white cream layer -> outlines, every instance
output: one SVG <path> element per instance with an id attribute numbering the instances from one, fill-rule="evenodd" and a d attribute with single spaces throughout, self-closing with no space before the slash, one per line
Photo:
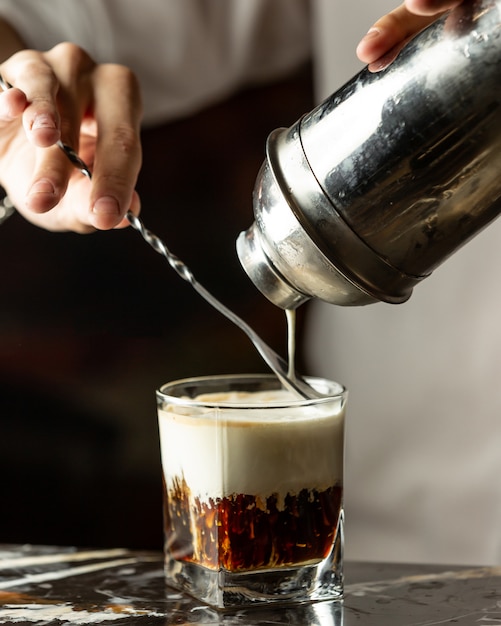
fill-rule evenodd
<path id="1" fill-rule="evenodd" d="M 254 408 L 247 412 L 236 407 L 222 412 L 217 409 L 199 409 L 196 415 L 182 415 L 183 408 L 173 405 L 159 411 L 159 422 L 163 469 L 167 486 L 171 485 L 174 478 L 184 478 L 193 495 L 202 499 L 222 497 L 237 493 L 256 495 L 264 498 L 276 492 L 281 496 L 298 493 L 303 488 L 321 490 L 334 485 L 342 485 L 343 473 L 344 408 L 339 400 L 304 407 Z M 284 403 L 293 398 L 285 391 L 252 393 L 252 401 L 269 404 Z M 197 400 L 230 403 L 249 403 L 250 394 L 212 394 Z"/>

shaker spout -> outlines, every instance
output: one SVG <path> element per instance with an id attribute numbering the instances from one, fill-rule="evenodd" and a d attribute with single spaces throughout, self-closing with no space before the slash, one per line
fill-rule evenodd
<path id="1" fill-rule="evenodd" d="M 278 129 L 272 132 L 267 141 L 267 156 L 256 180 L 253 197 L 255 221 L 245 233 L 241 233 L 237 241 L 237 252 L 242 266 L 255 285 L 271 302 L 284 309 L 294 309 L 310 299 L 318 297 L 328 302 L 345 306 L 368 304 L 377 300 L 370 291 L 324 253 L 311 231 L 305 224 L 303 209 L 311 203 L 317 207 L 317 200 L 323 195 L 318 183 L 305 163 L 294 126 L 292 130 Z"/>
<path id="2" fill-rule="evenodd" d="M 236 241 L 237 253 L 241 263 L 248 276 L 260 291 L 275 305 L 285 310 L 294 310 L 312 297 L 301 292 L 288 282 L 265 253 L 259 239 L 259 230 L 254 222 L 248 230 L 240 233 Z"/>

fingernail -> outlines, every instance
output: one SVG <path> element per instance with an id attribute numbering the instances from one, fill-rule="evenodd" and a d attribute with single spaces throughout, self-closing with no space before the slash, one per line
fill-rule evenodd
<path id="1" fill-rule="evenodd" d="M 31 129 L 35 130 L 44 128 L 55 129 L 56 125 L 54 119 L 50 116 L 46 114 L 40 114 L 34 118 Z"/>
<path id="2" fill-rule="evenodd" d="M 93 213 L 101 215 L 111 215 L 115 216 L 120 214 L 120 209 L 119 205 L 117 201 L 114 197 L 109 196 L 105 196 L 98 199 L 95 203 L 93 209 Z"/>
<path id="3" fill-rule="evenodd" d="M 377 73 L 385 69 L 390 65 L 391 61 L 389 60 L 385 60 L 385 58 L 382 58 L 375 62 L 370 64 L 369 67 L 369 71 L 373 73 Z"/>
<path id="4" fill-rule="evenodd" d="M 364 37 L 363 38 L 364 41 L 371 40 L 375 38 L 380 35 L 381 32 L 379 28 L 375 27 L 371 27 Z"/>
<path id="5" fill-rule="evenodd" d="M 50 194 L 55 195 L 55 190 L 53 185 L 50 181 L 45 179 L 40 180 L 35 182 L 31 187 L 27 195 L 42 194 Z"/>

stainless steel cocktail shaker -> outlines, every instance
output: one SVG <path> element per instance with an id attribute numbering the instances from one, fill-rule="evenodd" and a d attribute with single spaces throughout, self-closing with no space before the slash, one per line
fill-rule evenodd
<path id="1" fill-rule="evenodd" d="M 498 216 L 501 210 L 501 0 L 482 0 L 467 2 L 442 17 L 407 44 L 396 59 L 384 72 L 372 73 L 366 69 L 288 129 L 277 129 L 268 138 L 266 159 L 259 174 L 254 191 L 255 223 L 237 239 L 237 250 L 240 261 L 253 282 L 272 302 L 283 308 L 295 308 L 311 297 L 341 305 L 359 305 L 379 301 L 398 303 L 408 300 L 415 285 L 469 239 Z"/>

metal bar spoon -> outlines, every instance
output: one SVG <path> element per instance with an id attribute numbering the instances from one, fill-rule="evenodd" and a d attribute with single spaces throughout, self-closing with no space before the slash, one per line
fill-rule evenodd
<path id="1" fill-rule="evenodd" d="M 241 318 L 222 303 L 198 282 L 190 269 L 184 262 L 171 252 L 162 240 L 146 228 L 140 219 L 128 210 L 126 217 L 130 223 L 142 236 L 145 241 L 156 251 L 164 256 L 170 265 L 182 279 L 186 281 L 213 307 L 243 331 L 251 341 L 263 359 L 283 385 L 287 389 L 303 398 L 311 399 L 322 397 L 298 372 L 291 372 L 285 360 L 280 356 Z M 74 166 L 84 175 L 91 179 L 92 173 L 86 164 L 71 147 L 58 140 L 57 145 L 63 151 Z M 5 90 L 11 87 L 0 74 L 0 87 Z"/>

